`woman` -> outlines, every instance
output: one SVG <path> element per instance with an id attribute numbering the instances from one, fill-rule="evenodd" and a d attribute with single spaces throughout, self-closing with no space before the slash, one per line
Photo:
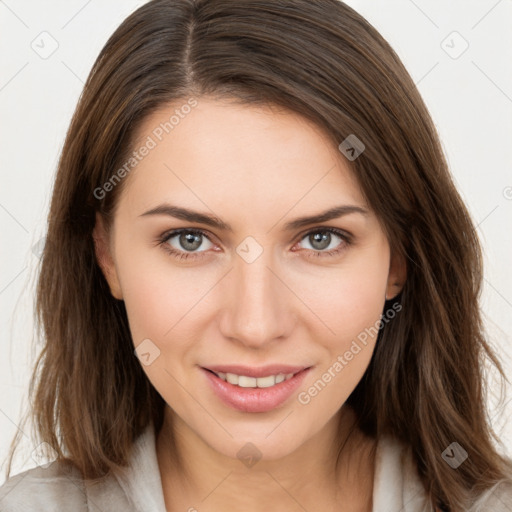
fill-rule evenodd
<path id="1" fill-rule="evenodd" d="M 433 123 L 411 79 L 393 50 L 367 21 L 339 0 L 306 1 L 152 0 L 126 19 L 105 45 L 89 77 L 67 135 L 54 188 L 37 297 L 37 309 L 47 340 L 33 376 L 33 412 L 39 438 L 57 452 L 57 461 L 10 478 L 0 490 L 1 509 L 118 510 L 283 510 L 417 511 L 512 510 L 511 463 L 494 448 L 483 395 L 483 358 L 502 368 L 484 337 L 478 301 L 482 277 L 480 249 L 474 226 L 452 182 Z"/>

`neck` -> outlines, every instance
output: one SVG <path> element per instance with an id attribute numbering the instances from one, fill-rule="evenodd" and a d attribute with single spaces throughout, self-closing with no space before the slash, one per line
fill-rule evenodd
<path id="1" fill-rule="evenodd" d="M 157 436 L 156 449 L 167 512 L 183 510 L 219 511 L 229 509 L 261 512 L 279 507 L 285 510 L 318 510 L 320 506 L 325 510 L 350 510 L 371 511 L 374 467 L 374 441 L 364 436 L 355 426 L 355 416 L 352 410 L 345 405 L 324 427 L 293 452 L 279 459 L 273 459 L 262 454 L 244 463 L 241 459 L 228 457 L 214 450 L 192 431 L 170 408 L 166 407 L 164 423 Z"/>

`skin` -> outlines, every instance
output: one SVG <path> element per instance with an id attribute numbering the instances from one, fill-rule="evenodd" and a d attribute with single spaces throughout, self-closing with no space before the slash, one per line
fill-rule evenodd
<path id="1" fill-rule="evenodd" d="M 277 108 L 246 106 L 201 96 L 196 107 L 127 175 L 114 217 L 113 229 L 107 234 L 99 214 L 94 232 L 97 257 L 114 297 L 125 301 L 134 347 L 148 338 L 161 353 L 143 371 L 167 403 L 164 425 L 157 438 L 156 447 L 167 511 L 196 509 L 201 511 L 336 510 L 371 510 L 374 467 L 373 442 L 355 430 L 335 467 L 335 446 L 346 437 L 355 417 L 344 403 L 366 371 L 376 340 L 370 336 L 362 350 L 306 405 L 297 402 L 297 393 L 280 407 L 265 413 L 244 413 L 231 408 L 216 398 L 199 366 L 232 363 L 260 366 L 274 362 L 314 366 L 298 392 L 309 389 L 346 352 L 357 335 L 378 322 L 385 301 L 399 293 L 405 278 L 405 263 L 392 255 L 383 228 L 363 196 L 344 156 L 317 126 L 297 114 Z M 140 215 L 164 202 L 214 215 L 232 226 L 233 233 L 164 215 Z M 177 228 L 202 229 L 207 235 L 194 251 L 201 257 L 189 260 L 176 258 L 164 250 L 165 243 L 186 253 L 178 235 L 159 246 L 159 235 Z M 298 217 L 316 214 L 338 205 L 356 205 L 367 210 L 367 214 L 351 213 L 329 221 L 284 232 L 284 224 Z M 137 148 L 161 122 L 168 120 L 176 107 L 174 103 L 149 116 L 139 129 Z M 235 250 L 250 235 L 264 251 L 249 264 Z M 334 233 L 324 247 L 310 236 L 327 227 L 344 230 L 353 236 L 350 245 Z M 246 467 L 236 454 L 248 441 L 257 447 L 262 457 L 254 466 Z M 326 256 L 325 252 L 343 247 L 337 255 Z"/>

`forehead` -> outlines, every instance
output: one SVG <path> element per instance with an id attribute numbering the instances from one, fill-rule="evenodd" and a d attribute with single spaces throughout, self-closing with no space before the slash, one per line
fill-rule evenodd
<path id="1" fill-rule="evenodd" d="M 140 210 L 163 201 L 169 201 L 222 211 L 228 207 L 238 211 L 238 215 L 262 213 L 271 206 L 275 213 L 295 207 L 302 210 L 324 204 L 364 203 L 359 186 L 347 161 L 326 133 L 315 124 L 297 113 L 271 106 L 251 106 L 199 97 L 194 107 L 185 108 L 186 99 L 163 107 L 146 118 L 138 129 L 132 149 L 139 152 L 140 159 L 129 173 L 120 202 Z"/>

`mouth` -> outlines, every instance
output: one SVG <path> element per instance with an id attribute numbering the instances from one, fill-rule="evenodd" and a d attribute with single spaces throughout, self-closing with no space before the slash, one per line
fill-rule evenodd
<path id="1" fill-rule="evenodd" d="M 242 412 L 267 412 L 284 405 L 302 383 L 312 368 L 311 366 L 306 368 L 300 367 L 288 373 L 268 373 L 260 377 L 256 377 L 242 373 L 240 374 L 216 370 L 200 367 L 206 377 L 210 387 L 223 404 Z M 252 373 L 265 373 L 260 370 L 253 369 Z"/>

